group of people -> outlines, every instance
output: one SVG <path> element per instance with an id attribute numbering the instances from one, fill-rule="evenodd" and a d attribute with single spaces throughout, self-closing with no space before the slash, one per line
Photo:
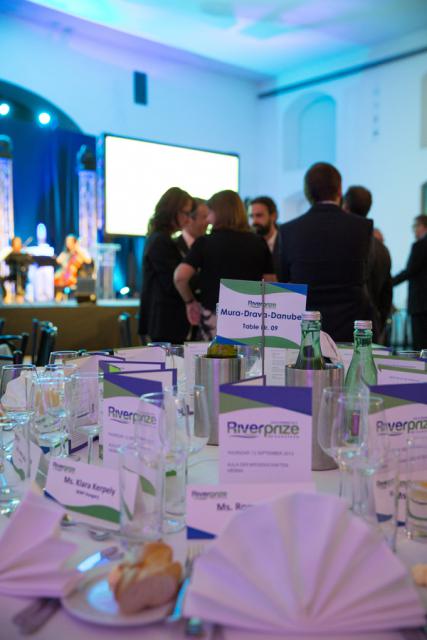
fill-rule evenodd
<path id="1" fill-rule="evenodd" d="M 328 163 L 316 163 L 304 175 L 304 191 L 311 208 L 303 215 L 278 227 L 278 210 L 271 198 L 263 195 L 250 201 L 248 215 L 238 193 L 228 190 L 216 193 L 206 202 L 190 195 L 178 187 L 171 187 L 161 198 L 150 221 L 143 259 L 143 280 L 139 321 L 139 333 L 144 341 L 180 343 L 187 339 L 210 339 L 215 333 L 220 279 L 271 280 L 308 284 L 307 309 L 321 310 L 323 328 L 337 342 L 352 341 L 354 319 L 369 319 L 373 321 L 375 340 L 384 342 L 386 323 L 392 308 L 392 286 L 409 279 L 409 312 L 412 318 L 414 348 L 427 347 L 427 216 L 417 216 L 415 229 L 417 240 L 413 247 L 407 268 L 392 280 L 390 255 L 368 217 L 373 198 L 366 188 L 359 186 L 350 187 L 343 195 L 341 176 L 337 169 Z M 211 233 L 206 235 L 207 226 L 211 224 Z"/>
<path id="2" fill-rule="evenodd" d="M 34 263 L 40 266 L 55 266 L 54 281 L 55 298 L 58 302 L 64 298 L 64 291 L 76 286 L 79 272 L 83 266 L 92 264 L 92 259 L 88 252 L 80 246 L 78 238 L 73 233 L 66 236 L 64 247 L 61 253 L 56 257 L 49 255 L 34 254 L 26 252 L 21 237 L 17 236 L 12 238 L 10 250 L 6 252 L 3 258 L 9 269 L 9 274 L 1 279 L 2 299 L 8 301 L 6 286 L 8 282 L 14 284 L 14 302 L 19 303 L 24 302 L 30 265 Z"/>

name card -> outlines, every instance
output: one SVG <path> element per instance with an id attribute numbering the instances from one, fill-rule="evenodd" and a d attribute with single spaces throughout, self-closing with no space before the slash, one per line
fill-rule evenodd
<path id="1" fill-rule="evenodd" d="M 427 437 L 427 383 L 414 384 L 380 385 L 370 387 L 371 393 L 383 398 L 384 404 L 385 422 L 379 415 L 376 421 L 377 433 L 385 432 L 389 434 L 391 448 L 396 451 L 402 451 L 406 449 L 408 437 L 416 435 Z"/>
<path id="2" fill-rule="evenodd" d="M 140 396 L 144 394 L 162 391 L 162 384 L 171 385 L 171 371 L 165 371 L 143 372 L 144 377 L 139 377 L 139 374 L 105 373 L 104 378 L 103 425 L 103 438 L 104 466 L 117 468 L 118 462 L 117 450 L 122 446 L 131 442 L 135 435 L 135 429 L 140 420 L 139 408 Z"/>
<path id="3" fill-rule="evenodd" d="M 101 371 L 105 372 L 106 371 L 110 373 L 129 373 L 145 371 L 164 370 L 166 365 L 163 363 L 140 361 L 111 360 L 104 360 L 99 363 Z"/>
<path id="4" fill-rule="evenodd" d="M 426 371 L 414 368 L 402 368 L 394 366 L 388 366 L 380 364 L 377 365 L 378 375 L 378 385 L 398 384 L 427 383 L 427 373 Z"/>
<path id="5" fill-rule="evenodd" d="M 311 388 L 253 386 L 228 384 L 220 386 L 219 453 L 219 476 L 221 482 L 234 483 L 266 483 L 311 482 Z"/>
<path id="6" fill-rule="evenodd" d="M 115 351 L 115 355 L 128 361 L 139 361 L 165 363 L 166 361 L 166 350 L 161 347 L 150 347 L 134 347 L 119 349 Z"/>
<path id="7" fill-rule="evenodd" d="M 268 484 L 222 484 L 216 485 L 198 484 L 188 485 L 187 490 L 186 515 L 187 529 L 187 539 L 193 539 L 208 540 L 217 537 L 224 529 L 234 514 L 238 513 L 256 504 L 273 500 L 282 495 L 298 492 L 316 492 L 314 484 L 310 483 Z"/>
<path id="8" fill-rule="evenodd" d="M 71 460 L 58 458 L 50 461 L 45 490 L 47 494 L 62 505 L 67 511 L 78 514 L 78 519 L 90 523 L 103 522 L 103 526 L 115 530 L 119 529 L 120 519 L 120 509 L 119 476 L 118 471 Z M 136 493 L 136 482 L 134 490 Z"/>

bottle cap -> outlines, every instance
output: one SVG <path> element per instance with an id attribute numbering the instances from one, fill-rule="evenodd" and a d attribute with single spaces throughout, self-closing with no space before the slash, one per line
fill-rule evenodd
<path id="1" fill-rule="evenodd" d="M 372 321 L 370 320 L 356 320 L 354 323 L 354 328 L 357 329 L 367 329 L 372 330 Z"/>
<path id="2" fill-rule="evenodd" d="M 321 319 L 321 315 L 320 311 L 303 311 L 302 314 L 301 318 L 302 320 L 315 321 L 320 321 Z"/>

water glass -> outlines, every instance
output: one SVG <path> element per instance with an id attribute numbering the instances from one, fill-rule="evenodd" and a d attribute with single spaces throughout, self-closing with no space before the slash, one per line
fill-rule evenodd
<path id="1" fill-rule="evenodd" d="M 185 397 L 188 410 L 188 414 L 190 437 L 190 442 L 189 455 L 195 455 L 201 451 L 207 443 L 210 435 L 210 424 L 208 407 L 205 387 L 202 385 L 195 385 L 189 391 L 185 393 Z"/>
<path id="2" fill-rule="evenodd" d="M 34 433 L 36 440 L 40 447 L 47 446 L 49 449 L 51 457 L 57 456 L 61 457 L 65 457 L 64 445 L 68 438 L 68 424 L 71 413 L 72 390 L 70 378 L 65 376 L 49 377 L 44 376 L 38 379 L 35 385 L 35 407 L 36 411 L 34 423 Z"/>
<path id="3" fill-rule="evenodd" d="M 49 364 L 65 364 L 69 360 L 75 359 L 79 357 L 79 352 L 74 350 L 64 350 L 62 351 L 54 351 L 50 353 L 49 360 Z"/>
<path id="4" fill-rule="evenodd" d="M 408 442 L 406 453 L 406 511 L 406 529 L 408 537 L 416 541 L 427 542 L 427 439 L 421 436 L 417 437 L 413 436 Z"/>
<path id="5" fill-rule="evenodd" d="M 262 351 L 260 345 L 237 345 L 237 351 L 239 356 L 243 356 L 245 365 L 245 378 L 258 377 L 262 375 Z"/>
<path id="6" fill-rule="evenodd" d="M 34 383 L 37 379 L 37 371 L 35 365 L 6 365 L 2 367 L 0 381 L 0 401 L 2 409 L 6 412 L 6 416 L 10 421 L 9 429 L 13 429 L 14 425 L 22 419 L 25 423 L 28 418 L 28 413 L 34 412 L 34 402 L 33 387 Z"/>
<path id="7" fill-rule="evenodd" d="M 101 426 L 103 393 L 103 374 L 96 372 L 79 372 L 71 376 L 72 390 L 72 430 L 88 435 L 88 447 L 87 461 L 90 465 L 93 460 L 93 445 L 94 437 L 99 434 Z"/>
<path id="8" fill-rule="evenodd" d="M 188 407 L 184 393 L 176 387 L 164 388 L 163 392 L 141 395 L 141 402 L 148 405 L 156 416 L 156 426 L 158 442 L 165 458 L 165 513 L 163 529 L 163 533 L 173 533 L 179 531 L 185 527 L 185 513 L 187 470 L 187 461 L 190 449 L 190 432 L 188 416 Z M 144 425 L 144 414 L 141 415 L 135 432 L 145 434 L 147 429 Z"/>
<path id="9" fill-rule="evenodd" d="M 128 547 L 137 547 L 147 540 L 155 540 L 161 537 L 164 506 L 164 463 L 161 451 L 152 448 L 135 439 L 129 444 L 119 449 L 120 506 L 121 512 L 120 516 L 121 532 Z"/>

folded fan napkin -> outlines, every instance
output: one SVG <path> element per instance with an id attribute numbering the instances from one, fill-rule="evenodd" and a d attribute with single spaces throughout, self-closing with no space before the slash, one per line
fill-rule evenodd
<path id="1" fill-rule="evenodd" d="M 6 595 L 56 597 L 67 595 L 76 585 L 80 575 L 77 569 L 64 569 L 64 563 L 76 550 L 76 545 L 59 539 L 59 524 L 64 514 L 63 509 L 55 503 L 30 491 L 25 497 L 12 517 L 0 540 L 0 593 Z"/>
<path id="2" fill-rule="evenodd" d="M 406 569 L 376 532 L 349 512 L 344 502 L 332 496 L 313 494 L 290 494 L 265 504 L 257 505 L 233 517 L 225 531 L 196 562 L 185 605 L 185 615 L 198 617 L 227 626 L 266 633 L 306 635 L 370 632 L 423 625 L 424 610 Z"/>
<path id="3" fill-rule="evenodd" d="M 25 404 L 27 389 L 30 379 L 23 373 L 22 375 L 9 381 L 4 394 L 1 398 L 1 404 L 9 408 L 13 407 L 20 408 Z"/>

